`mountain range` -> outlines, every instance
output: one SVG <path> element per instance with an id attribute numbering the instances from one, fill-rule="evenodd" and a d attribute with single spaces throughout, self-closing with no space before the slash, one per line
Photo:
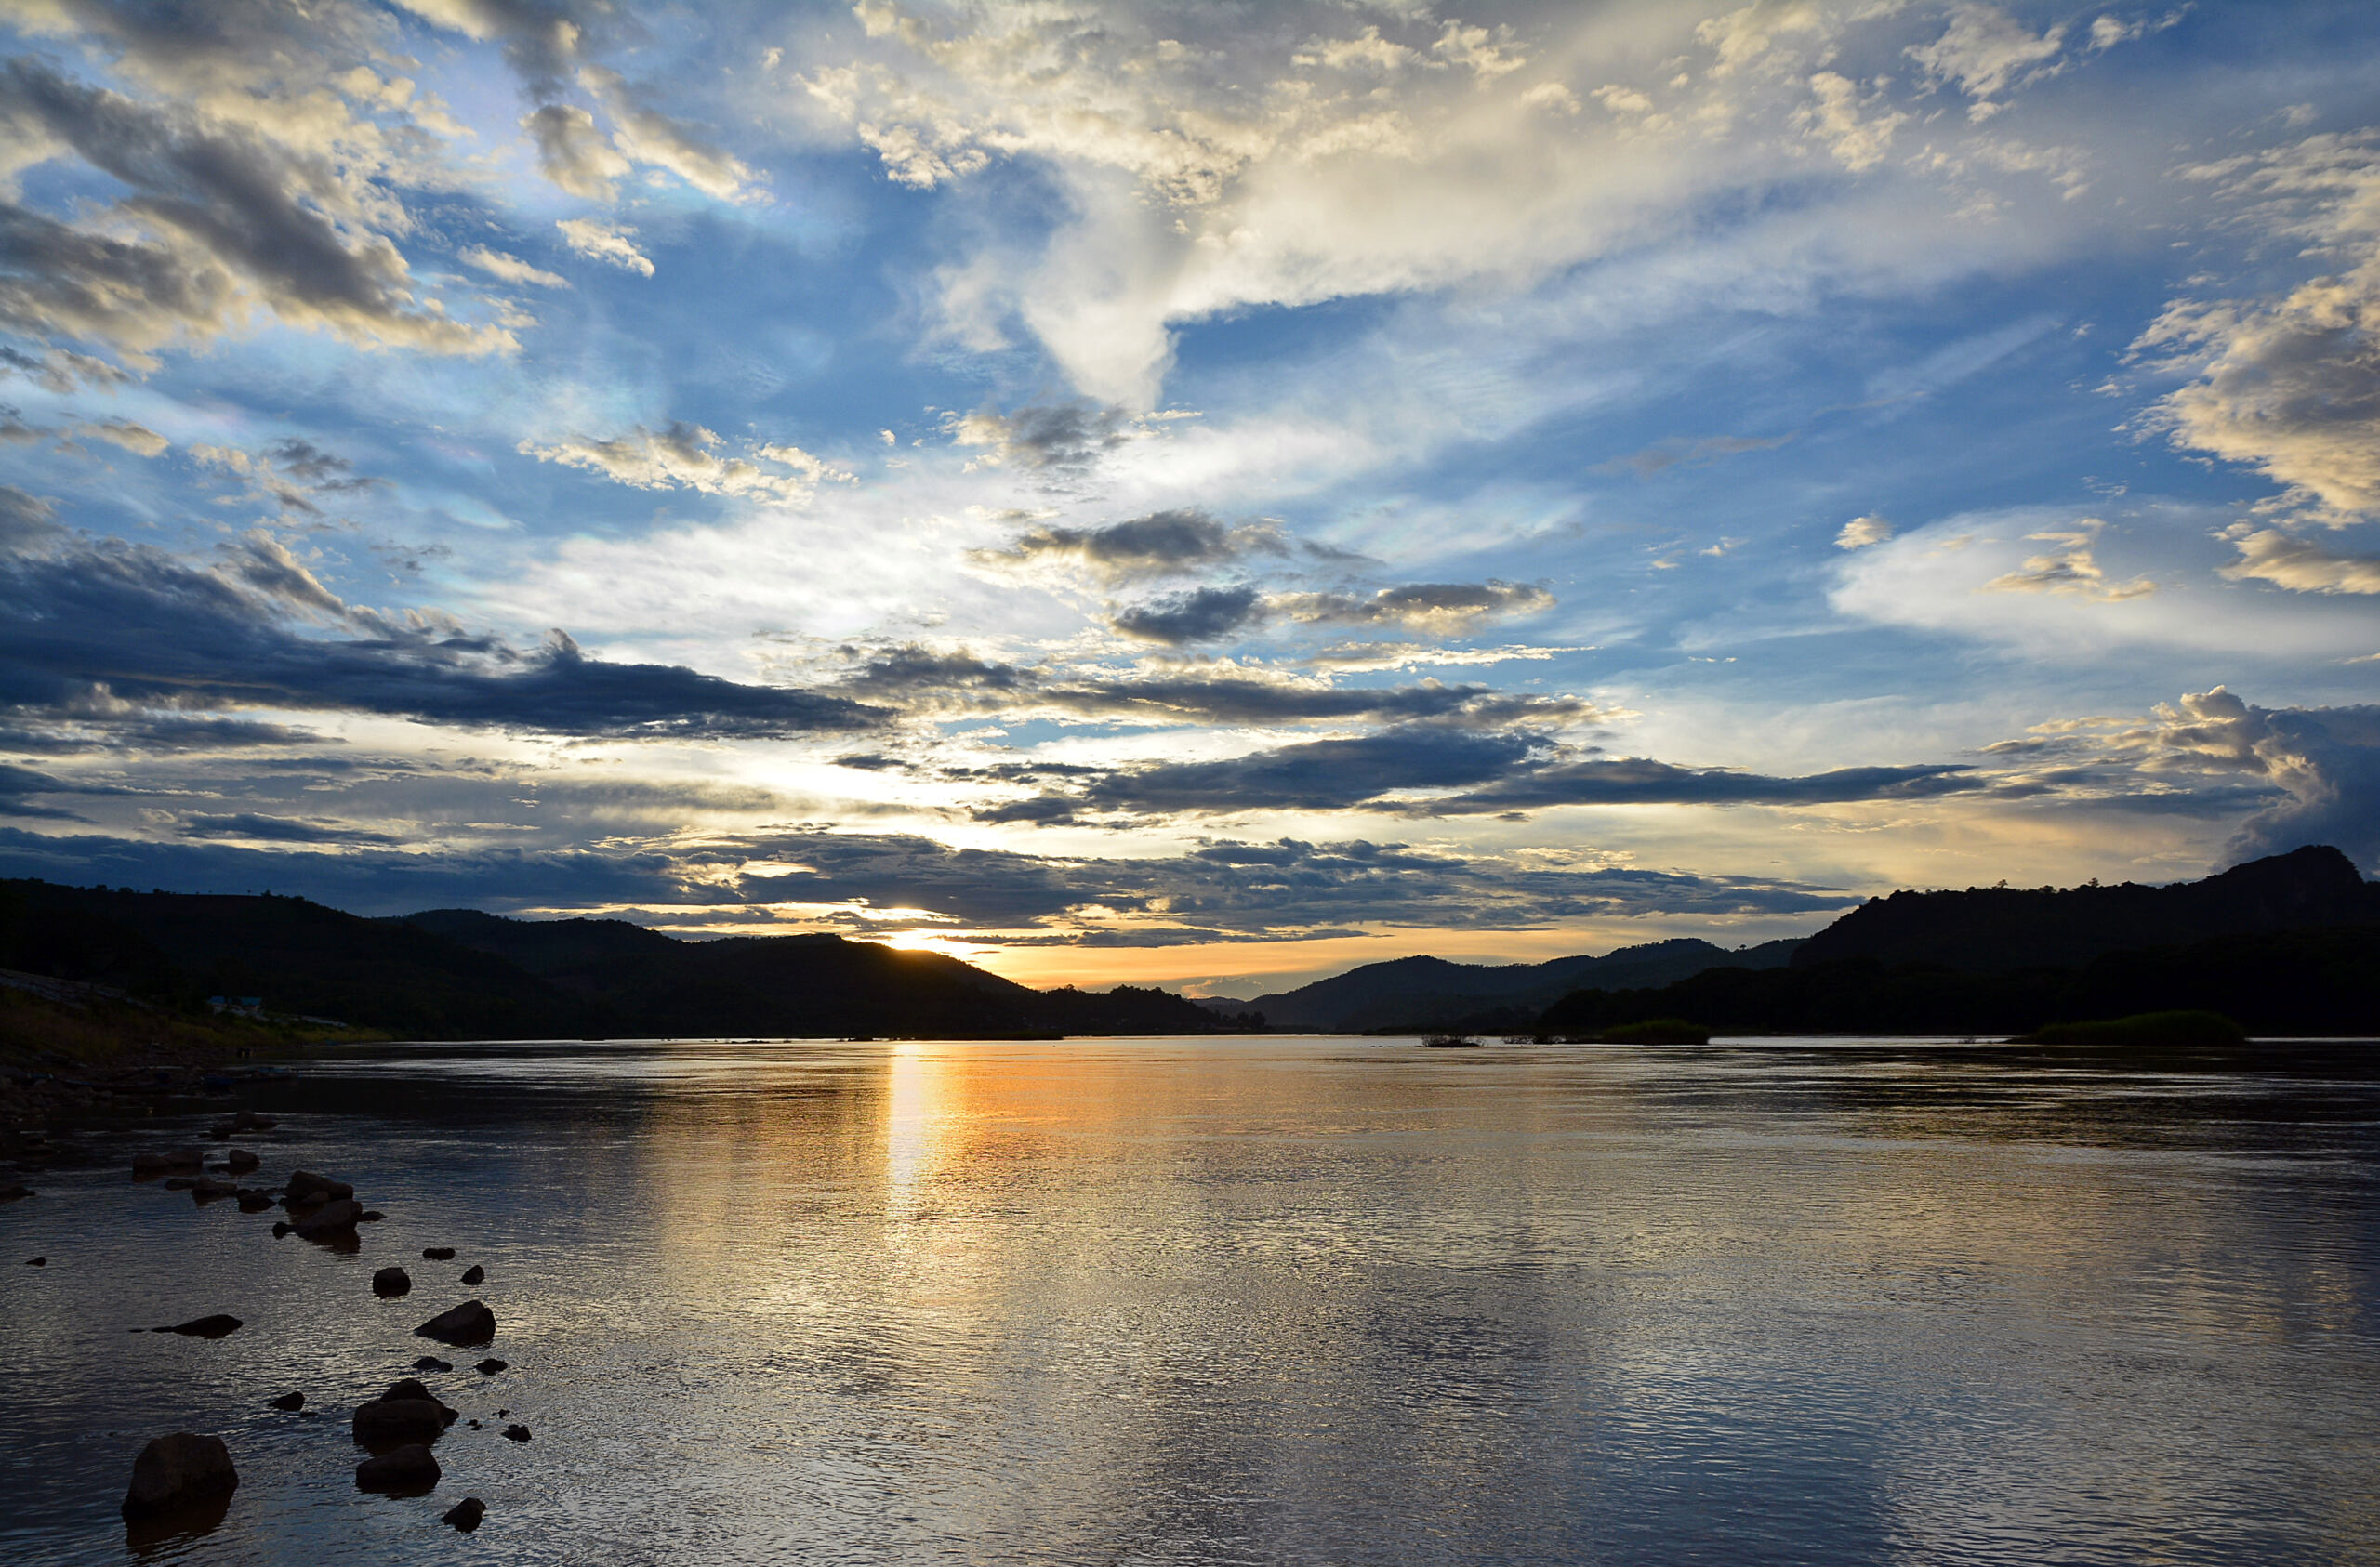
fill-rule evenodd
<path id="1" fill-rule="evenodd" d="M 1263 994 L 1250 1001 L 1210 1001 L 1205 1004 L 1219 1010 L 1260 1012 L 1269 1028 L 1323 1032 L 1466 1027 L 1476 1030 L 1527 1026 L 1545 1007 L 1573 990 L 1594 988 L 1615 990 L 1661 986 L 1721 966 L 1762 969 L 1784 966 L 1801 943 L 1794 938 L 1731 950 L 1697 938 L 1681 938 L 1614 950 L 1601 956 L 1580 955 L 1533 964 L 1495 966 L 1461 964 L 1424 955 L 1374 963 L 1286 992 Z"/>

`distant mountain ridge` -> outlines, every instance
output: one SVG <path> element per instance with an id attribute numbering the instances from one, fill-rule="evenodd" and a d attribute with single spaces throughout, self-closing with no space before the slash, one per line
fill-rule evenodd
<path id="1" fill-rule="evenodd" d="M 1356 1033 L 1376 1028 L 1520 1025 L 1568 992 L 1584 987 L 1624 989 L 1663 985 L 1723 965 L 1761 969 L 1784 965 L 1800 943 L 1793 938 L 1732 950 L 1694 937 L 1620 948 L 1600 955 L 1578 955 L 1530 964 L 1472 966 L 1423 955 L 1369 964 L 1287 992 L 1269 994 L 1244 1003 L 1223 1004 L 1229 1011 L 1250 1010 L 1263 1014 L 1268 1028 Z"/>
<path id="2" fill-rule="evenodd" d="M 940 954 L 906 951 L 826 935 L 684 942 L 616 920 L 522 921 L 462 909 L 374 920 L 290 897 L 150 892 L 0 880 L 0 967 L 111 985 L 144 997 L 197 1007 L 207 995 L 260 996 L 270 1011 L 327 1018 L 418 1039 L 631 1036 L 1208 1033 L 1224 1025 L 1185 998 L 1155 989 L 1035 991 Z"/>

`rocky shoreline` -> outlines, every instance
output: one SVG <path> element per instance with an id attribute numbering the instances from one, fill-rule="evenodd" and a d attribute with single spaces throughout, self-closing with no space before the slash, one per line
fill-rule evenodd
<path id="1" fill-rule="evenodd" d="M 235 1091 L 241 1078 L 285 1074 L 285 1069 L 220 1071 L 205 1062 L 128 1067 L 115 1079 L 46 1080 L 82 1090 L 16 1107 L 51 1112 L 7 1130 L 9 1172 L 0 1201 L 40 1201 L 22 1178 L 62 1166 L 123 1168 L 134 1183 L 188 1195 L 196 1209 L 231 1202 L 245 1213 L 274 1216 L 261 1242 L 311 1244 L 350 1256 L 363 1250 L 364 1231 L 389 1216 L 364 1204 L 350 1182 L 296 1166 L 268 1185 L 259 1173 L 271 1162 L 268 1151 L 283 1121 L 246 1108 L 225 1113 L 205 1130 L 206 1142 L 154 1147 L 154 1133 L 130 1118 L 94 1125 L 73 1110 L 117 1110 L 126 1097 L 186 1113 L 180 1095 Z M 348 1458 L 323 1454 L 323 1462 L 350 1464 L 356 1489 L 399 1499 L 430 1496 L 444 1478 L 435 1449 L 454 1426 L 519 1443 L 533 1440 L 528 1427 L 466 1418 L 422 1378 L 457 1375 L 453 1362 L 428 1353 L 414 1362 L 414 1372 L 350 1411 Z M 128 1545 L 139 1551 L 206 1534 L 224 1522 L 239 1483 L 239 1454 L 220 1436 L 201 1429 L 159 1432 L 129 1457 L 128 1482 L 120 1506 Z M 498 1338 L 496 1309 L 475 1294 L 421 1321 L 411 1335 L 446 1347 L 484 1350 Z M 218 1310 L 185 1321 L 130 1330 L 222 1340 L 248 1326 L 241 1316 Z M 298 1420 L 319 1420 L 324 1413 L 303 1389 L 258 1386 L 255 1402 Z M 367 1288 L 383 1299 L 401 1298 L 420 1286 L 406 1267 L 390 1265 L 372 1272 Z M 488 1506 L 473 1495 L 446 1509 L 435 1521 L 468 1533 L 482 1526 Z M 509 1361 L 488 1354 L 459 1374 L 479 1387 L 512 1370 Z M 472 1259 L 451 1274 L 456 1289 L 483 1290 L 491 1275 L 486 1261 Z M 458 1246 L 423 1247 L 423 1263 L 454 1263 Z M 20 1266 L 50 1268 L 49 1257 L 22 1258 Z M 495 1411 L 495 1422 L 511 1421 L 508 1406 Z"/>

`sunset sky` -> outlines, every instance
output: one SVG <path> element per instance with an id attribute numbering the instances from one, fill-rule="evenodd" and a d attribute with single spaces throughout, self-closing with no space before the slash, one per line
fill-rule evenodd
<path id="1" fill-rule="evenodd" d="M 2380 863 L 2380 10 L 2348 4 L 1540 3 L 651 5 L 595 0 L 9 1 L 0 101 L 0 874 L 189 890 L 296 892 L 370 915 L 445 906 L 623 916 L 685 935 L 828 929 L 952 952 L 1031 983 L 1143 981 L 1241 995 L 1404 953 L 1520 961 L 1692 933 L 1731 945 L 1802 932 L 1892 887 L 2179 878 L 2312 841 Z"/>

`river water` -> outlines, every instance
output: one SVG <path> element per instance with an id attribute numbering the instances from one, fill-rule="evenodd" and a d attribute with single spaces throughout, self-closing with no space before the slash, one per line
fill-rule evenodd
<path id="1" fill-rule="evenodd" d="M 271 1221 L 102 1170 L 46 1174 L 0 1215 L 0 1550 L 6 1562 L 2369 1562 L 2380 1547 L 2380 1046 L 2297 1052 L 2283 1067 L 2145 1075 L 1918 1044 L 1424 1049 L 1408 1041 L 1266 1038 L 1037 1043 L 698 1043 L 377 1047 L 315 1062 L 241 1100 L 280 1113 L 258 1180 L 324 1169 L 386 1213 L 352 1256 L 269 1233 Z M 473 1295 L 497 1312 L 496 1340 L 426 1380 L 465 1416 L 436 1446 L 445 1477 L 429 1497 L 359 1493 L 346 1416 L 435 1346 L 410 1329 Z M 141 1442 L 174 1429 L 223 1436 L 243 1484 L 213 1529 L 130 1542 L 116 1508 Z M 218 1341 L 127 1332 L 218 1310 L 246 1324 Z M 397 1261 L 417 1281 L 406 1299 L 376 1300 L 368 1275 Z M 469 1537 L 437 1521 L 465 1494 L 490 1509 Z M 189 1141 L 200 1120 L 159 1117 L 139 1147 Z M 298 1389 L 317 1418 L 265 1407 Z"/>

